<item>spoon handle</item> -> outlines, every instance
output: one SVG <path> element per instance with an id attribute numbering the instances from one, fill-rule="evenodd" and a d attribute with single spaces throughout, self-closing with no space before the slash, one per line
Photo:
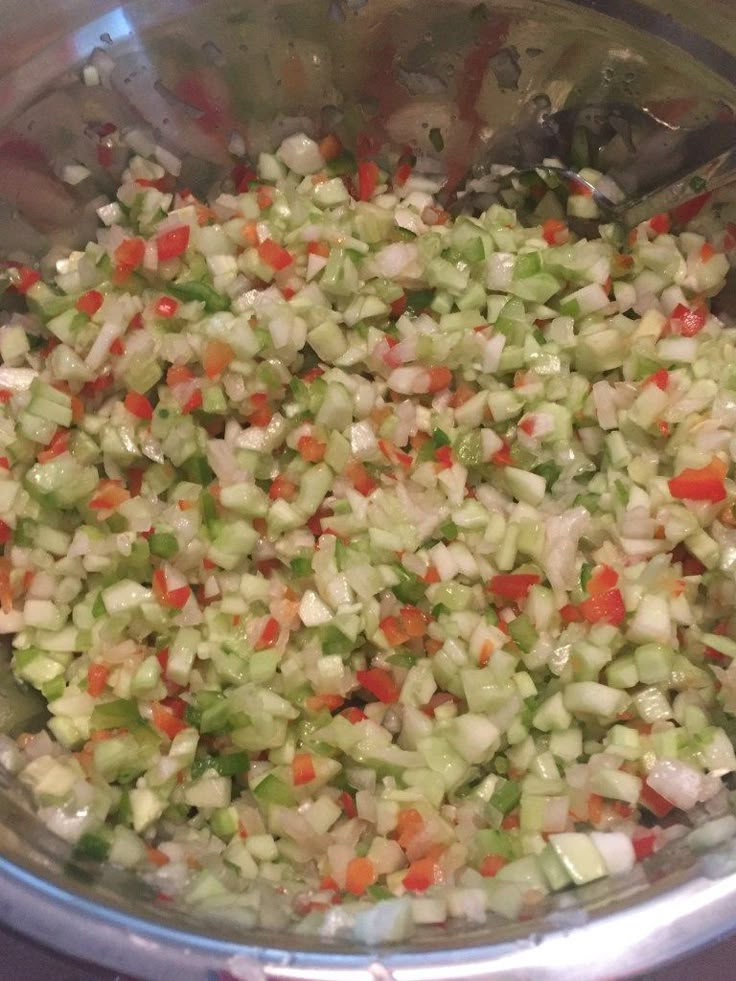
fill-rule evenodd
<path id="1" fill-rule="evenodd" d="M 616 216 L 627 228 L 631 228 L 658 213 L 668 212 L 704 192 L 712 192 L 729 183 L 736 180 L 736 147 L 732 147 L 711 160 L 672 182 L 633 201 L 626 202 L 615 209 Z"/>

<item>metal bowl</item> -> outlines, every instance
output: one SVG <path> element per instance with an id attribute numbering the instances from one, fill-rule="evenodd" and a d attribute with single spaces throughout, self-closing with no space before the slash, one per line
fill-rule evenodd
<path id="1" fill-rule="evenodd" d="M 55 251 L 90 237 L 100 196 L 114 191 L 124 155 L 107 141 L 110 125 L 147 134 L 184 158 L 183 181 L 204 189 L 244 151 L 256 152 L 298 129 L 341 132 L 346 142 L 414 143 L 425 167 L 441 167 L 457 180 L 471 162 L 485 158 L 522 165 L 554 152 L 579 165 L 592 156 L 633 192 L 733 139 L 736 98 L 736 37 L 729 0 L 501 0 L 484 4 L 471 0 L 135 0 L 118 4 L 101 0 L 3 0 L 0 16 L 4 44 L 0 64 L 0 252 L 4 258 L 52 261 Z M 0 916 L 8 925 L 60 950 L 146 979 L 298 979 L 302 981 L 438 981 L 442 979 L 606 979 L 626 977 L 708 943 L 736 928 L 736 845 L 728 840 L 704 857 L 675 842 L 629 875 L 558 895 L 519 924 L 491 917 L 482 927 L 455 920 L 449 928 L 420 930 L 409 942 L 380 948 L 265 929 L 244 931 L 169 908 L 133 877 L 114 869 L 85 866 L 32 815 L 11 779 L 0 780 Z M 91 174 L 75 185 L 67 179 L 81 163 Z M 31 725 L 34 707 L 6 723 Z"/>

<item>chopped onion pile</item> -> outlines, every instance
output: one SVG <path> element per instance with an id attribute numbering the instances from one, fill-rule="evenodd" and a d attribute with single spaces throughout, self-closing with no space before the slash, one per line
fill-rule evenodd
<path id="1" fill-rule="evenodd" d="M 678 831 L 658 822 L 724 795 L 721 778 L 736 768 L 730 735 L 736 710 L 735 569 L 736 335 L 708 310 L 729 269 L 726 256 L 697 233 L 672 233 L 666 215 L 640 225 L 625 242 L 618 228 L 602 225 L 599 240 L 576 240 L 559 217 L 527 229 L 503 206 L 452 222 L 433 197 L 439 186 L 401 166 L 395 175 L 366 160 L 351 169 L 333 136 L 320 145 L 301 133 L 259 160 L 257 174 L 239 166 L 223 192 L 207 205 L 175 187 L 176 157 L 132 158 L 116 199 L 101 207 L 99 240 L 59 261 L 49 281 L 23 266 L 9 268 L 8 284 L 26 297 L 29 312 L 0 327 L 0 631 L 12 637 L 15 676 L 49 701 L 49 733 L 2 744 L 2 759 L 28 787 L 46 824 L 84 855 L 140 871 L 164 896 L 242 924 L 338 933 L 373 942 L 401 939 L 417 925 L 516 913 L 557 890 L 628 871 Z M 572 195 L 571 213 L 591 211 Z"/>

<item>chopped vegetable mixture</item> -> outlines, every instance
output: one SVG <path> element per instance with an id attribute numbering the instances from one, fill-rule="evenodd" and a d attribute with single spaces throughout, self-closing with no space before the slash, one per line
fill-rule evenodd
<path id="1" fill-rule="evenodd" d="M 599 239 L 577 240 L 559 215 L 527 228 L 505 206 L 453 221 L 435 200 L 439 183 L 415 173 L 403 157 L 391 173 L 369 159 L 353 165 L 333 136 L 320 144 L 299 133 L 258 161 L 257 173 L 241 166 L 208 205 L 179 187 L 158 162 L 132 157 L 115 201 L 101 207 L 98 240 L 56 262 L 55 276 L 11 264 L 5 277 L 29 308 L 0 327 L 0 631 L 12 637 L 14 673 L 48 701 L 48 731 L 0 744 L 0 758 L 30 791 L 44 822 L 83 855 L 137 870 L 166 898 L 250 925 L 344 932 L 367 941 L 401 939 L 416 925 L 517 913 L 559 889 L 627 871 L 683 830 L 681 812 L 725 794 L 721 778 L 736 768 L 731 738 L 736 710 L 736 483 L 736 334 L 708 309 L 729 268 L 721 243 L 675 227 L 661 214 L 625 236 L 615 226 L 601 226 Z M 590 216 L 591 200 L 572 193 L 569 213 Z"/>

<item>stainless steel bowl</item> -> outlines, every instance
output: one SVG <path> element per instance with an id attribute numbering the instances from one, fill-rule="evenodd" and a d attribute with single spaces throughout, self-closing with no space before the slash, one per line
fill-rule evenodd
<path id="1" fill-rule="evenodd" d="M 632 191 L 732 137 L 736 93 L 736 32 L 729 0 L 502 0 L 481 4 L 473 0 L 146 0 L 117 3 L 103 0 L 3 0 L 0 10 L 3 45 L 0 74 L 0 257 L 14 259 L 41 258 L 91 234 L 98 198 L 113 191 L 123 155 L 104 149 L 106 124 L 152 133 L 158 142 L 184 157 L 184 180 L 204 189 L 237 153 L 271 145 L 293 129 L 339 130 L 345 138 L 416 144 L 430 158 L 430 130 L 440 127 L 444 135 L 442 166 L 455 176 L 485 152 L 504 163 L 534 162 L 543 153 L 584 154 L 592 147 Z M 53 838 L 31 814 L 11 780 L 0 784 L 0 919 L 46 945 L 143 978 L 346 981 L 439 981 L 443 979 L 606 979 L 626 977 L 718 938 L 736 927 L 736 847 L 730 840 L 700 859 L 681 845 L 670 846 L 630 876 L 557 896 L 521 924 L 492 919 L 481 928 L 455 921 L 450 928 L 420 931 L 410 942 L 380 949 L 264 929 L 246 932 L 168 908 L 129 875 L 72 862 L 66 844 Z M 74 187 L 60 179 L 67 166 L 86 165 L 92 175 Z M 81 68 L 93 63 L 102 85 L 83 85 Z"/>

